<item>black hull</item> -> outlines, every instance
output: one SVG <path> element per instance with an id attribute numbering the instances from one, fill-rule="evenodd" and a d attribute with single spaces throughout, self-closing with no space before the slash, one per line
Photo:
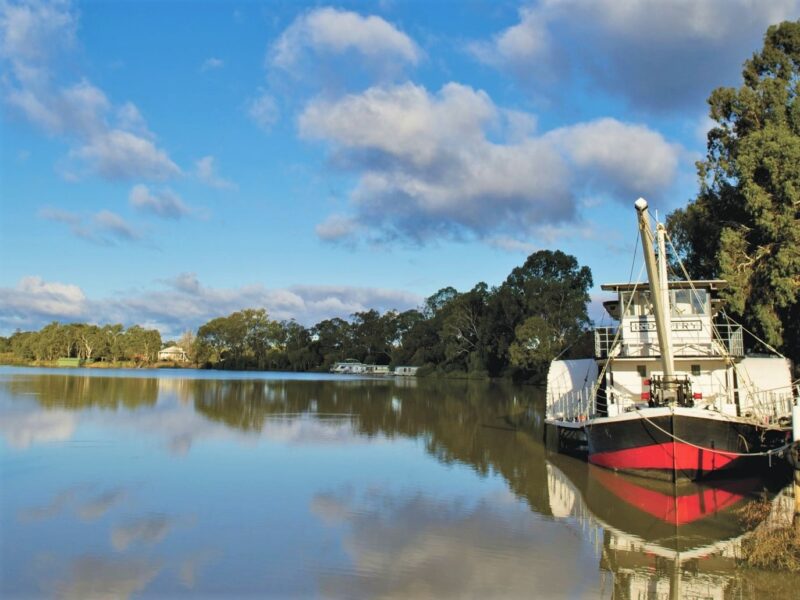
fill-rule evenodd
<path id="1" fill-rule="evenodd" d="M 591 463 L 614 470 L 646 477 L 673 481 L 686 479 L 694 481 L 737 474 L 763 474 L 771 468 L 786 468 L 786 462 L 777 456 L 767 457 L 764 452 L 780 447 L 788 441 L 788 431 L 767 429 L 745 422 L 673 413 L 649 416 L 627 415 L 617 419 L 612 418 L 589 421 L 579 430 L 585 437 L 585 454 Z M 555 441 L 548 444 L 550 449 L 575 455 L 584 448 L 574 442 L 580 435 L 570 428 L 551 426 L 555 431 L 551 436 Z"/>

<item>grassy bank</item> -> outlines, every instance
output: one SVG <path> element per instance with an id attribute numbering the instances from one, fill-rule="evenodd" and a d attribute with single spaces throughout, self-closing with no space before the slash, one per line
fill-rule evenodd
<path id="1" fill-rule="evenodd" d="M 800 573 L 800 524 L 793 523 L 793 515 L 790 507 L 776 507 L 765 498 L 757 502 L 750 503 L 741 510 L 739 516 L 746 527 L 755 527 L 751 534 L 742 541 L 742 562 L 749 567 L 766 570 Z"/>
<path id="2" fill-rule="evenodd" d="M 189 365 L 182 363 L 163 361 L 152 363 L 144 363 L 132 361 L 95 361 L 82 364 L 80 368 L 101 369 L 125 369 L 148 368 L 194 368 L 194 365 Z M 0 365 L 7 366 L 33 367 L 48 368 L 55 368 L 59 367 L 57 360 L 48 361 L 44 360 L 40 361 L 27 361 L 19 358 L 11 352 L 0 353 Z"/>

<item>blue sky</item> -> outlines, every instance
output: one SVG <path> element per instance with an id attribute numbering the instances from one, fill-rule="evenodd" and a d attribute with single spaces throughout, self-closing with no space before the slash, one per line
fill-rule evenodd
<path id="1" fill-rule="evenodd" d="M 495 286 L 533 250 L 561 248 L 592 268 L 596 284 L 627 279 L 635 240 L 633 201 L 642 194 L 662 216 L 690 199 L 697 190 L 694 162 L 703 156 L 708 121 L 705 99 L 717 85 L 739 85 L 742 62 L 759 49 L 767 25 L 800 16 L 800 0 L 546 0 L 539 2 L 221 2 L 45 2 L 0 0 L 0 334 L 39 326 L 52 320 L 137 323 L 158 327 L 167 337 L 243 307 L 265 307 L 275 319 L 295 318 L 305 324 L 366 309 L 407 309 L 447 284 L 465 291 L 481 280 Z"/>

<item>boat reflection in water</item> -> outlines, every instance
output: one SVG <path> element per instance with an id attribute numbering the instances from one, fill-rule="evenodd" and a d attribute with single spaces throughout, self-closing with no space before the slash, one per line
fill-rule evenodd
<path id="1" fill-rule="evenodd" d="M 778 491 L 783 482 L 753 478 L 722 481 L 702 485 L 686 481 L 679 484 L 654 481 L 614 472 L 559 455 L 548 456 L 547 474 L 550 508 L 554 517 L 568 521 L 595 541 L 601 570 L 614 574 L 611 597 L 617 599 L 705 598 L 716 599 L 751 597 L 755 590 L 739 566 L 744 553 L 743 542 L 752 534 L 743 523 L 742 513 L 749 503 L 770 499 L 769 517 L 755 527 L 760 528 L 791 522 L 793 511 L 791 486 Z"/>

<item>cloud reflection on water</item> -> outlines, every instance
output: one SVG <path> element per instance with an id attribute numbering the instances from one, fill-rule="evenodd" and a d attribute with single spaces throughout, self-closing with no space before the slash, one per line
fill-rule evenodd
<path id="1" fill-rule="evenodd" d="M 586 554 L 582 539 L 559 535 L 559 526 L 534 514 L 510 494 L 490 495 L 479 498 L 437 498 L 421 492 L 403 493 L 373 490 L 360 496 L 349 491 L 317 494 L 311 502 L 311 511 L 328 526 L 344 526 L 346 530 L 342 543 L 353 564 L 347 571 L 320 573 L 320 592 L 327 597 L 439 598 L 444 597 L 553 597 L 567 595 L 573 597 L 588 595 L 597 585 L 596 557 Z"/>
<path id="2" fill-rule="evenodd" d="M 78 514 L 83 521 L 90 521 L 98 519 L 105 515 L 112 508 L 126 499 L 128 493 L 123 489 L 119 488 L 117 489 L 109 490 L 98 495 L 79 506 L 77 510 Z"/>
<path id="3" fill-rule="evenodd" d="M 175 525 L 175 519 L 162 514 L 155 514 L 142 517 L 114 527 L 111 533 L 111 542 L 115 550 L 119 552 L 125 551 L 130 546 L 136 544 L 154 545 L 162 541 Z"/>
<path id="4" fill-rule="evenodd" d="M 51 500 L 41 505 L 35 506 L 21 510 L 18 515 L 21 522 L 31 522 L 42 521 L 53 517 L 61 513 L 66 507 L 72 503 L 76 495 L 77 487 L 74 486 L 57 493 Z"/>
<path id="5" fill-rule="evenodd" d="M 142 591 L 161 571 L 164 565 L 159 559 L 128 557 L 121 558 L 86 555 L 72 561 L 64 578 L 54 584 L 55 595 L 61 598 L 81 600 L 89 598 L 127 598 L 133 594 Z"/>
<path id="6" fill-rule="evenodd" d="M 29 404 L 25 406 L 14 406 L 3 409 L 0 421 L 0 435 L 10 447 L 16 450 L 24 450 L 34 445 L 46 443 L 67 441 L 72 438 L 77 427 L 78 421 L 77 415 L 63 410 L 43 411 L 36 405 Z"/>

